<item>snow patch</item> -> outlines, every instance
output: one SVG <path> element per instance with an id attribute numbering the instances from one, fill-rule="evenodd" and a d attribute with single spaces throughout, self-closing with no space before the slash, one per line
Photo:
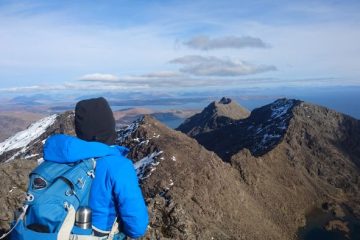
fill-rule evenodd
<path id="1" fill-rule="evenodd" d="M 263 128 L 259 127 L 258 127 L 255 133 L 256 134 L 258 134 L 263 131 Z"/>
<path id="2" fill-rule="evenodd" d="M 176 161 L 176 157 L 174 156 L 172 156 L 171 160 L 174 161 Z"/>
<path id="3" fill-rule="evenodd" d="M 149 139 L 155 138 L 159 138 L 160 136 L 160 134 L 153 133 L 153 136 Z"/>
<path id="4" fill-rule="evenodd" d="M 273 118 L 277 118 L 281 117 L 289 112 L 289 110 L 293 107 L 294 103 L 294 101 L 290 100 L 278 100 L 280 101 L 276 101 L 273 105 L 272 103 L 271 110 L 272 110 L 271 117 Z"/>
<path id="5" fill-rule="evenodd" d="M 33 154 L 25 156 L 25 159 L 27 159 L 35 157 L 39 155 L 40 154 Z"/>
<path id="6" fill-rule="evenodd" d="M 44 163 L 44 159 L 43 158 L 39 158 L 37 161 L 38 165 L 40 165 L 43 161 Z"/>
<path id="7" fill-rule="evenodd" d="M 163 151 L 158 151 L 160 152 L 153 152 L 153 153 L 134 163 L 134 167 L 137 173 L 138 178 L 142 180 L 148 178 L 155 169 L 156 169 L 155 166 L 156 166 L 161 162 L 156 162 L 156 157 L 163 153 Z"/>
<path id="8" fill-rule="evenodd" d="M 278 139 L 282 136 L 278 134 L 265 134 L 264 133 L 263 138 L 260 144 L 263 145 L 265 145 L 269 142 L 267 141 L 272 141 L 274 139 Z"/>
<path id="9" fill-rule="evenodd" d="M 258 145 L 256 146 L 254 150 L 256 151 L 261 150 L 267 148 L 272 145 L 280 139 L 282 135 L 278 134 L 271 134 L 265 133 L 262 137 L 262 139 Z"/>
<path id="10" fill-rule="evenodd" d="M 170 178 L 170 182 L 168 186 L 166 188 L 165 186 L 165 191 L 169 191 L 170 189 L 174 184 L 173 180 L 171 179 Z"/>
<path id="11" fill-rule="evenodd" d="M 14 189 L 17 189 L 17 187 L 15 186 L 13 187 L 9 190 L 9 193 L 13 192 Z"/>
<path id="12" fill-rule="evenodd" d="M 55 121 L 58 115 L 54 113 L 54 115 L 49 116 L 42 119 L 32 124 L 25 130 L 21 131 L 17 133 L 0 144 L 0 155 L 11 150 L 18 149 L 22 148 L 21 149 L 20 151 L 16 153 L 9 159 L 7 161 L 14 159 L 17 156 L 21 154 L 19 153 L 24 153 L 28 144 L 35 140 L 43 134 L 49 126 L 51 126 Z"/>
<path id="13" fill-rule="evenodd" d="M 145 144 L 143 145 L 147 145 L 149 142 L 149 140 L 145 140 L 143 141 L 142 141 L 138 144 L 139 146 Z"/>
<path id="14" fill-rule="evenodd" d="M 117 140 L 120 144 L 124 142 L 129 136 L 138 129 L 140 120 L 137 120 L 128 126 L 124 129 L 118 131 L 118 136 Z M 139 140 L 138 137 L 137 139 Z"/>

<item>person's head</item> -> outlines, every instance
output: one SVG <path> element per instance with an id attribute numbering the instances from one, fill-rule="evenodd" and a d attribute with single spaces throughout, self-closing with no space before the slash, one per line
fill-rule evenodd
<path id="1" fill-rule="evenodd" d="M 116 139 L 115 120 L 111 109 L 107 101 L 102 97 L 98 98 L 88 99 L 80 101 L 76 104 L 75 111 L 75 130 L 77 137 L 83 140 L 88 141 L 95 141 L 104 143 L 110 145 L 114 144 Z"/>

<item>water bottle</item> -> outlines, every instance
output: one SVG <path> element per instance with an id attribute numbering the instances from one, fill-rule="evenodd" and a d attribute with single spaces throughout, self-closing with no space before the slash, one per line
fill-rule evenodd
<path id="1" fill-rule="evenodd" d="M 75 226 L 79 227 L 83 229 L 91 229 L 92 227 L 92 210 L 88 207 L 80 206 L 82 207 L 79 207 L 76 213 L 75 220 Z"/>

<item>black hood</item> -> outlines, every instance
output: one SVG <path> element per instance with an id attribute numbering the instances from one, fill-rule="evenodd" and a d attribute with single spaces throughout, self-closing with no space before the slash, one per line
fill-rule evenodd
<path id="1" fill-rule="evenodd" d="M 77 103 L 75 109 L 75 130 L 78 138 L 82 139 L 86 141 L 95 141 L 104 143 L 110 145 L 114 144 L 116 139 L 115 120 L 111 109 L 107 101 L 102 97 L 98 98 L 90 99 L 83 100 Z"/>

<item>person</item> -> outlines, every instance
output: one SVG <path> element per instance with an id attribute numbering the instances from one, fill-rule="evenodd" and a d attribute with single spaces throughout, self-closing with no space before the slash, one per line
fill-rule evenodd
<path id="1" fill-rule="evenodd" d="M 88 99 L 77 102 L 75 109 L 75 130 L 77 138 L 67 135 L 62 134 L 48 139 L 44 147 L 44 158 L 64 163 L 70 163 L 79 160 L 92 157 L 96 159 L 95 177 L 92 183 L 89 198 L 89 206 L 92 211 L 92 228 L 95 236 L 105 236 L 109 234 L 116 219 L 118 219 L 120 230 L 123 234 L 132 238 L 137 238 L 143 236 L 146 231 L 148 223 L 148 215 L 147 210 L 132 162 L 124 156 L 128 151 L 126 148 L 115 145 L 116 136 L 114 115 L 108 103 L 103 97 L 98 98 Z"/>

